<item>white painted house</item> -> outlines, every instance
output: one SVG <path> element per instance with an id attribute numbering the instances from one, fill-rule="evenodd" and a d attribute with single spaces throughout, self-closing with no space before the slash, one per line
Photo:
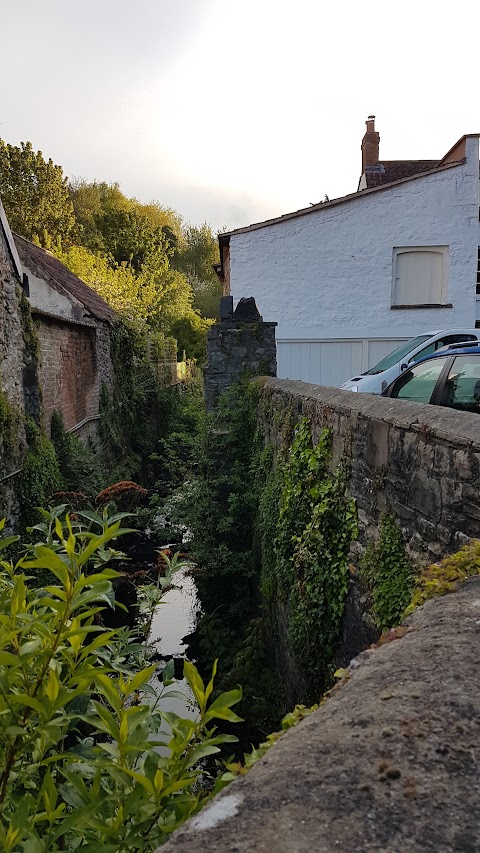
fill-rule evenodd
<path id="1" fill-rule="evenodd" d="M 470 328 L 480 323 L 480 224 L 479 135 L 464 135 L 440 161 L 379 161 L 379 138 L 372 115 L 362 142 L 362 173 L 356 193 L 223 234 L 219 236 L 221 261 L 217 271 L 224 285 L 224 294 L 232 294 L 235 302 L 241 297 L 254 296 L 266 321 L 277 321 L 278 376 L 335 386 L 373 365 L 402 341 L 428 330 Z"/>

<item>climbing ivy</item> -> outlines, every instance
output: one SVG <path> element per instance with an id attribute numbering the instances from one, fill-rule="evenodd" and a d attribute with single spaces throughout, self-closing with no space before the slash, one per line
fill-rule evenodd
<path id="1" fill-rule="evenodd" d="M 277 596 L 289 602 L 289 630 L 292 648 L 299 667 L 307 671 L 309 689 L 307 699 L 317 698 L 329 683 L 334 654 L 349 585 L 349 566 L 348 555 L 352 539 L 357 536 L 357 520 L 355 502 L 346 496 L 346 470 L 343 464 L 331 473 L 331 431 L 323 429 L 317 442 L 313 444 L 309 422 L 304 418 L 297 427 L 283 470 L 283 481 L 275 542 L 275 585 Z"/>
<path id="2" fill-rule="evenodd" d="M 103 463 L 103 459 L 94 442 L 82 442 L 74 435 L 65 430 L 62 414 L 55 410 L 52 415 L 50 429 L 51 441 L 54 447 L 61 476 L 61 490 L 68 492 L 82 492 L 92 499 L 105 485 L 110 479 Z"/>
<path id="3" fill-rule="evenodd" d="M 391 513 L 385 513 L 381 521 L 378 543 L 369 543 L 360 562 L 360 574 L 365 580 L 372 594 L 372 609 L 377 626 L 381 631 L 399 624 L 405 609 L 410 600 L 415 583 L 416 571 L 406 555 L 402 535 Z"/>
<path id="4" fill-rule="evenodd" d="M 6 395 L 0 387 L 0 440 L 1 456 L 4 466 L 17 461 L 19 449 L 18 444 L 18 435 L 21 422 L 20 413 L 10 403 Z"/>
<path id="5" fill-rule="evenodd" d="M 60 473 L 54 447 L 42 431 L 31 418 L 26 419 L 26 432 L 28 449 L 24 458 L 20 478 L 21 525 L 24 528 L 38 521 L 37 508 L 44 505 L 50 496 L 59 490 L 61 483 Z"/>
<path id="6" fill-rule="evenodd" d="M 18 290 L 20 306 L 20 318 L 22 327 L 23 339 L 26 352 L 31 359 L 37 364 L 40 357 L 40 346 L 36 327 L 31 313 L 30 304 L 26 296 L 24 290 Z"/>
<path id="7" fill-rule="evenodd" d="M 191 489 L 188 525 L 194 534 L 193 549 L 200 568 L 196 579 L 204 611 L 200 629 L 202 655 L 219 657 L 222 662 L 222 687 L 229 686 L 232 678 L 242 676 L 244 698 L 240 713 L 259 726 L 266 726 L 266 708 L 270 709 L 270 725 L 285 712 L 283 685 L 268 677 L 275 665 L 274 657 L 279 645 L 278 602 L 283 601 L 286 610 L 291 651 L 303 675 L 304 701 L 319 697 L 329 681 L 349 580 L 348 551 L 357 529 L 355 503 L 346 496 L 346 471 L 343 464 L 331 473 L 331 433 L 324 430 L 314 445 L 308 421 L 304 420 L 294 428 L 290 411 L 286 430 L 276 428 L 282 436 L 282 447 L 267 443 L 261 424 L 268 419 L 258 416 L 260 387 L 247 381 L 229 389 L 207 426 L 202 474 Z"/>
<path id="8" fill-rule="evenodd" d="M 159 337 L 149 341 L 144 333 L 134 326 L 122 321 L 115 324 L 110 333 L 111 355 L 114 372 L 113 387 L 102 386 L 100 397 L 100 410 L 99 433 L 103 461 L 110 474 L 110 480 L 136 480 L 152 486 L 156 480 L 151 458 L 158 452 L 158 441 L 171 430 L 171 411 L 176 389 L 162 387 L 162 377 L 155 367 L 162 343 L 168 342 Z"/>

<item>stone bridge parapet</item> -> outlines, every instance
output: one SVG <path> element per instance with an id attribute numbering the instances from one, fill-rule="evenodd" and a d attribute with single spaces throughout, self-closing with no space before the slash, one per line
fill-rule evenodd
<path id="1" fill-rule="evenodd" d="M 310 422 L 314 439 L 325 426 L 332 430 L 332 465 L 345 458 L 349 467 L 349 492 L 357 501 L 360 532 L 358 547 L 377 532 L 381 515 L 387 510 L 393 513 L 402 529 L 411 555 L 434 558 L 457 549 L 471 537 L 480 536 L 480 417 L 472 413 L 317 386 L 297 381 L 263 378 L 259 414 L 270 442 L 279 444 L 283 441 L 281 426 L 285 419 L 306 417 Z"/>

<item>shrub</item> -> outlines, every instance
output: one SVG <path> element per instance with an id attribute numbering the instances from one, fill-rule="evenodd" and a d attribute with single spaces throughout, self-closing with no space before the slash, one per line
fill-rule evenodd
<path id="1" fill-rule="evenodd" d="M 219 751 L 219 744 L 237 739 L 216 733 L 214 720 L 239 720 L 230 708 L 241 698 L 239 689 L 223 694 L 210 704 L 215 669 L 206 687 L 192 664 L 185 662 L 185 676 L 197 700 L 198 716 L 190 720 L 162 710 L 162 699 L 169 694 L 170 676 L 164 673 L 163 687 L 154 697 L 149 682 L 157 665 L 134 672 L 119 671 L 114 662 L 118 659 L 119 631 L 106 631 L 95 622 L 99 609 L 114 605 L 112 580 L 120 574 L 106 565 L 121 555 L 110 546 L 125 531 L 121 527 L 124 515 L 97 517 L 92 512 L 75 521 L 59 507 L 50 514 L 43 511 L 45 521 L 30 532 L 42 535 L 15 566 L 7 560 L 0 560 L 0 743 L 0 847 L 6 853 L 85 850 L 112 853 L 152 850 L 201 805 L 199 760 Z M 48 571 L 53 582 L 42 588 L 32 583 L 38 573 Z M 17 537 L 0 539 L 0 551 L 4 551 Z"/>

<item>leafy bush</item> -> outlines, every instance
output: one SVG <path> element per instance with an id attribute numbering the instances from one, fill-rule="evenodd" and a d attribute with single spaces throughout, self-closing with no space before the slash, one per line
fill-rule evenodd
<path id="1" fill-rule="evenodd" d="M 81 850 L 114 853 L 152 850 L 200 806 L 201 797 L 199 760 L 218 752 L 220 744 L 236 740 L 232 735 L 217 735 L 214 720 L 238 721 L 231 708 L 241 697 L 240 689 L 221 695 L 210 703 L 216 666 L 206 687 L 192 664 L 185 662 L 185 675 L 199 706 L 195 719 L 183 719 L 171 712 L 162 712 L 162 698 L 168 696 L 171 679 L 167 670 L 158 696 L 148 684 L 157 665 L 130 673 L 115 666 L 119 632 L 106 630 L 97 622 L 100 610 L 114 605 L 112 581 L 120 574 L 106 565 L 121 555 L 110 546 L 125 531 L 121 526 L 125 514 L 99 517 L 91 512 L 62 517 L 63 506 L 44 514 L 44 522 L 31 531 L 41 537 L 14 566 L 9 560 L 0 560 L 0 756 L 0 848 L 7 853 L 34 853 Z M 47 571 L 53 581 L 40 588 L 34 579 Z M 17 537 L 0 539 L 0 551 L 5 551 Z"/>

